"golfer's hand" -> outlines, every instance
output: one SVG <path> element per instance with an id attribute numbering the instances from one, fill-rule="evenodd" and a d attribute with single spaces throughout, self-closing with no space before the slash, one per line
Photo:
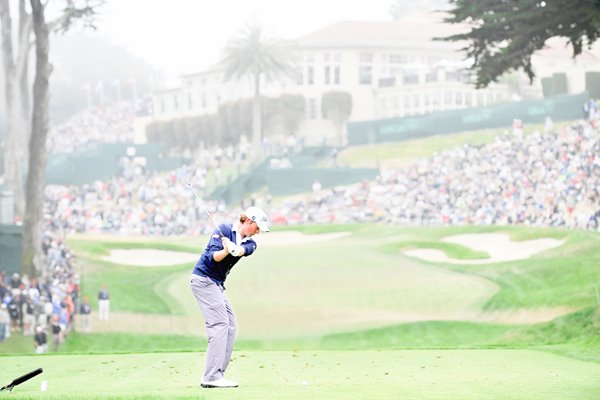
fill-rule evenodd
<path id="1" fill-rule="evenodd" d="M 242 256 L 244 253 L 244 248 L 240 245 L 237 246 L 232 244 L 231 248 L 230 246 L 229 254 L 233 256 L 238 257 Z"/>
<path id="2" fill-rule="evenodd" d="M 230 249 L 235 247 L 228 237 L 222 237 L 222 243 L 223 247 L 226 251 L 230 253 Z"/>

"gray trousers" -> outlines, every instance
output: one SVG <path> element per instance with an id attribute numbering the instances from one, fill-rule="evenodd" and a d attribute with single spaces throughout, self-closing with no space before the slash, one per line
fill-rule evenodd
<path id="1" fill-rule="evenodd" d="M 206 330 L 208 341 L 208 346 L 206 356 L 206 364 L 202 382 L 209 382 L 223 378 L 226 369 L 230 361 L 233 349 L 236 332 L 236 319 L 232 309 L 225 296 L 224 289 L 216 284 L 209 278 L 192 274 L 190 281 L 190 285 L 192 292 L 198 303 L 204 316 Z"/>

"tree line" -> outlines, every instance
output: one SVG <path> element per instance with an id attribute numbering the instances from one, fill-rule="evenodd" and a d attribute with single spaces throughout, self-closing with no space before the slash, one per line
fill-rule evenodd
<path id="1" fill-rule="evenodd" d="M 238 101 L 221 104 L 216 113 L 151 122 L 146 128 L 146 136 L 149 142 L 161 143 L 170 148 L 179 149 L 218 146 L 222 147 L 232 144 L 237 144 L 244 135 L 250 142 L 253 132 L 253 105 L 254 99 L 243 99 Z M 286 136 L 290 134 L 296 134 L 299 127 L 306 115 L 306 101 L 302 95 L 284 95 L 277 97 L 260 96 L 261 110 L 261 121 L 262 137 Z M 344 135 L 343 126 L 350 114 L 352 106 L 351 94 L 344 92 L 332 91 L 323 94 L 321 101 L 322 106 L 321 111 L 324 117 L 332 120 L 340 135 Z"/>

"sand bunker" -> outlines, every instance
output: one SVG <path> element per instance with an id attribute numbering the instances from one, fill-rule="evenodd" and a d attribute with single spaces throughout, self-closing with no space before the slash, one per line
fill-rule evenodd
<path id="1" fill-rule="evenodd" d="M 495 233 L 487 233 L 483 234 L 466 234 L 450 236 L 442 239 L 442 242 L 453 243 L 458 244 L 476 250 L 489 253 L 490 258 L 482 259 L 466 260 L 449 258 L 444 251 L 432 249 L 413 249 L 405 251 L 404 254 L 414 257 L 433 262 L 441 262 L 455 264 L 485 264 L 512 261 L 526 259 L 536 254 L 562 245 L 566 241 L 556 239 L 546 238 L 524 241 L 511 241 L 509 234 Z"/>
<path id="2" fill-rule="evenodd" d="M 191 253 L 149 249 L 115 249 L 110 251 L 110 255 L 101 258 L 103 260 L 119 264 L 151 267 L 173 265 L 189 263 L 195 263 L 198 259 L 200 255 L 200 250 L 197 254 Z M 347 232 L 341 232 L 309 235 L 295 231 L 285 231 L 283 232 L 275 232 L 258 235 L 254 237 L 257 243 L 268 246 L 287 245 L 299 245 L 338 239 L 351 235 Z"/>
<path id="3" fill-rule="evenodd" d="M 151 267 L 158 266 L 164 266 L 190 263 L 195 263 L 198 259 L 200 254 L 150 249 L 117 249 L 111 250 L 109 256 L 102 257 L 103 260 L 119 264 Z"/>

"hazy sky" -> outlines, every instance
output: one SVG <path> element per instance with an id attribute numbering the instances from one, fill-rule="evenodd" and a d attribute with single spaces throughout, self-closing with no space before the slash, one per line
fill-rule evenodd
<path id="1" fill-rule="evenodd" d="M 341 20 L 391 20 L 389 10 L 393 0 L 360 0 L 356 1 L 340 0 L 305 0 L 299 1 L 269 0 L 218 0 L 214 1 L 192 0 L 108 0 L 102 14 L 98 34 L 109 38 L 114 44 L 118 44 L 158 68 L 165 70 L 171 79 L 183 73 L 198 71 L 216 62 L 226 41 L 233 36 L 248 22 L 257 21 L 274 35 L 283 38 L 294 38 Z"/>

